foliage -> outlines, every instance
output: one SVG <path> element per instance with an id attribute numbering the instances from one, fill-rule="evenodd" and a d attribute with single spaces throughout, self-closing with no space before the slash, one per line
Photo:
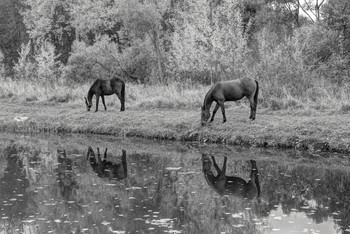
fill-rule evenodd
<path id="1" fill-rule="evenodd" d="M 37 66 L 37 77 L 43 81 L 46 82 L 50 82 L 51 85 L 57 84 L 59 81 L 61 70 L 61 65 L 60 61 L 57 61 L 57 57 L 55 54 L 55 47 L 50 43 L 46 41 L 45 41 L 38 50 L 38 52 L 35 57 L 35 61 Z"/>
<path id="2" fill-rule="evenodd" d="M 246 77 L 251 77 L 259 80 L 262 88 L 261 101 L 292 97 L 301 101 L 308 100 L 310 92 L 315 97 L 315 90 L 321 90 L 331 86 L 333 93 L 339 85 L 349 84 L 349 60 L 350 52 L 349 29 L 349 7 L 346 0 L 335 0 L 333 5 L 325 1 L 313 3 L 309 1 L 279 0 L 242 0 L 208 1 L 202 0 L 180 1 L 94 0 L 90 1 L 54 0 L 30 0 L 23 2 L 22 19 L 32 41 L 32 46 L 28 51 L 22 48 L 19 60 L 14 66 L 16 79 L 42 79 L 65 80 L 67 84 L 82 83 L 98 78 L 106 78 L 116 75 L 130 82 L 134 81 L 149 84 L 181 82 L 185 84 L 210 84 L 217 81 Z M 12 38 L 9 32 L 0 39 L 5 63 L 10 56 L 2 47 Z M 0 28 L 11 28 L 20 18 L 14 20 L 12 12 L 5 24 L 1 24 Z M 3 0 L 2 5 L 13 11 L 13 6 L 7 1 Z M 47 43 L 53 46 L 49 48 Z"/>
<path id="3" fill-rule="evenodd" d="M 183 79 L 190 78 L 197 82 L 202 82 L 209 83 L 214 81 L 231 79 L 228 77 L 244 75 L 241 68 L 244 67 L 247 51 L 248 53 L 247 40 L 244 34 L 241 16 L 234 1 L 225 2 L 213 9 L 211 9 L 208 1 L 196 0 L 188 3 L 188 7 L 179 11 L 175 24 L 176 29 L 173 35 L 172 46 L 172 50 L 170 62 L 170 67 L 171 71 L 179 76 L 185 76 L 178 78 Z"/>
<path id="4" fill-rule="evenodd" d="M 42 43 L 40 47 L 35 49 L 36 53 L 34 56 L 31 56 L 32 45 L 31 42 L 22 45 L 19 59 L 14 68 L 14 75 L 15 79 L 22 80 L 26 80 L 38 82 L 41 84 L 50 85 L 52 86 L 59 83 L 59 79 L 61 75 L 62 66 L 60 62 L 56 60 L 55 49 L 53 45 L 46 41 Z"/>
<path id="5" fill-rule="evenodd" d="M 66 63 L 68 59 L 70 50 L 72 43 L 75 38 L 74 31 L 70 23 L 70 6 L 69 1 L 55 0 L 48 1 L 44 0 L 30 0 L 22 2 L 28 7 L 22 12 L 24 22 L 29 33 L 29 37 L 39 44 L 48 41 L 54 45 L 56 55 L 58 60 L 64 63 Z"/>
<path id="6" fill-rule="evenodd" d="M 31 48 L 31 44 L 29 41 L 27 44 L 23 44 L 21 45 L 21 49 L 19 53 L 19 58 L 17 63 L 15 64 L 14 69 L 14 78 L 20 80 L 30 80 L 32 81 L 36 79 L 36 73 L 35 69 L 36 67 L 34 63 L 33 64 L 30 54 Z"/>
<path id="7" fill-rule="evenodd" d="M 130 81 L 134 81 L 136 79 L 141 82 L 145 82 L 147 78 L 147 74 L 150 74 L 153 62 L 155 60 L 155 56 L 152 50 L 147 46 L 146 42 L 141 42 L 136 46 L 125 49 L 122 54 L 120 53 L 117 45 L 111 41 L 108 37 L 105 36 L 100 38 L 97 42 L 90 46 L 83 42 L 77 42 L 74 44 L 72 54 L 67 65 L 64 69 L 64 76 L 72 82 L 82 82 L 91 81 L 97 77 L 104 78 L 112 77 L 114 75 L 119 75 Z"/>
<path id="8" fill-rule="evenodd" d="M 20 0 L 1 0 L 0 3 L 0 50 L 3 55 L 2 62 L 6 71 L 6 73 L 10 74 L 10 71 L 13 66 L 18 58 L 18 54 L 17 52 L 20 48 L 21 43 L 26 42 L 27 38 L 26 29 L 19 11 L 21 4 Z"/>

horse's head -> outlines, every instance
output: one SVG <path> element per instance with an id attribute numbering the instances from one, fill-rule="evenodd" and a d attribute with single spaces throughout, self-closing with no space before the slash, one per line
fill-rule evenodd
<path id="1" fill-rule="evenodd" d="M 208 110 L 203 106 L 201 109 L 201 123 L 203 127 L 208 120 L 210 116 L 209 108 Z"/>
<path id="2" fill-rule="evenodd" d="M 83 98 L 85 98 L 85 102 L 87 109 L 87 111 L 91 111 L 90 110 L 92 106 L 91 102 L 88 101 L 86 97 Z"/>

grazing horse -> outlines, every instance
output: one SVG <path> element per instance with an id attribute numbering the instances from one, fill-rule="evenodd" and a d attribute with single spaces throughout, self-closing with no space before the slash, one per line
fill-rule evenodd
<path id="1" fill-rule="evenodd" d="M 250 180 L 247 182 L 243 179 L 239 177 L 230 176 L 226 176 L 226 167 L 227 157 L 224 157 L 224 161 L 223 166 L 221 170 L 216 163 L 215 158 L 211 156 L 214 166 L 218 174 L 215 176 L 211 169 L 212 164 L 210 159 L 207 155 L 203 154 L 202 156 L 203 170 L 204 175 L 207 182 L 218 194 L 223 195 L 231 195 L 242 198 L 252 199 L 260 196 L 260 187 L 258 175 L 258 171 L 255 160 L 250 160 L 252 168 L 250 176 Z"/>
<path id="2" fill-rule="evenodd" d="M 93 95 L 96 95 L 96 108 L 95 112 L 99 111 L 98 110 L 99 98 L 100 96 L 105 109 L 106 111 L 107 109 L 105 104 L 104 95 L 109 95 L 116 94 L 118 97 L 120 101 L 121 105 L 120 111 L 124 111 L 125 109 L 125 82 L 120 79 L 116 77 L 113 78 L 109 80 L 107 80 L 98 79 L 93 83 L 88 92 L 87 99 L 85 96 L 85 103 L 88 111 L 91 111 L 90 110 L 92 106 L 92 99 Z"/>
<path id="3" fill-rule="evenodd" d="M 258 101 L 259 85 L 257 81 L 249 78 L 240 79 L 229 81 L 216 83 L 212 87 L 207 93 L 204 100 L 204 103 L 201 110 L 201 119 L 202 127 L 207 122 L 210 116 L 210 107 L 215 100 L 216 104 L 210 122 L 212 122 L 217 111 L 220 106 L 222 111 L 223 117 L 223 123 L 226 122 L 226 118 L 225 111 L 224 102 L 229 101 L 236 101 L 242 99 L 245 95 L 250 103 L 251 110 L 249 119 L 254 120 L 256 116 L 257 102 Z"/>
<path id="4" fill-rule="evenodd" d="M 106 160 L 107 156 L 107 147 L 104 153 L 104 157 L 102 161 L 100 153 L 98 146 L 97 149 L 97 158 L 95 154 L 95 153 L 91 147 L 89 146 L 88 148 L 87 159 L 89 159 L 91 167 L 92 167 L 99 177 L 104 178 L 115 179 L 119 180 L 124 179 L 127 177 L 127 170 L 126 155 L 126 151 L 122 149 L 122 162 L 117 164 Z"/>

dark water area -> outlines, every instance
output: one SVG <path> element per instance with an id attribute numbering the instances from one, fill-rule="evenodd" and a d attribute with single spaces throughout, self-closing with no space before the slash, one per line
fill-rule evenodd
<path id="1" fill-rule="evenodd" d="M 350 161 L 347 155 L 325 153 L 311 154 L 306 152 L 232 147 L 221 145 L 206 145 L 188 144 L 108 137 L 75 135 L 68 136 L 46 135 L 24 135 L 0 134 L 0 233 L 328 233 L 350 233 Z"/>

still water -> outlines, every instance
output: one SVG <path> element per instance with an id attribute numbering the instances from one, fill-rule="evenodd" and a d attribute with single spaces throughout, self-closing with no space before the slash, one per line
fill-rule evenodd
<path id="1" fill-rule="evenodd" d="M 0 134 L 0 233 L 327 233 L 350 233 L 350 164 L 348 155 L 332 154 L 308 154 L 304 152 L 241 148 L 222 146 L 188 144 L 107 137 L 86 136 L 26 135 Z"/>

